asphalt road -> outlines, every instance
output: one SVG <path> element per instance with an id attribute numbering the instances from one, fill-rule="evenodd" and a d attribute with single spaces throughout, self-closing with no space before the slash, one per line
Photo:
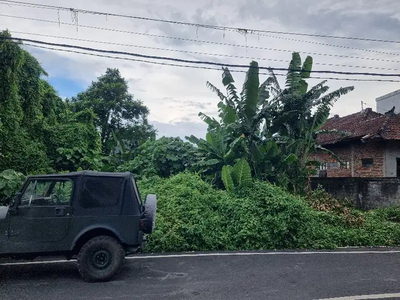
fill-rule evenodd
<path id="1" fill-rule="evenodd" d="M 386 250 L 341 251 L 319 253 L 311 252 L 280 252 L 236 253 L 181 255 L 137 256 L 127 260 L 121 273 L 112 282 L 102 283 L 87 283 L 81 280 L 74 262 L 57 262 L 53 261 L 33 264 L 7 263 L 0 264 L 0 300 L 17 299 L 65 300 L 96 299 L 147 299 L 151 300 L 184 299 L 212 300 L 217 299 L 231 300 L 256 299 L 321 299 L 341 297 L 351 297 L 346 299 L 400 299 L 400 249 Z"/>

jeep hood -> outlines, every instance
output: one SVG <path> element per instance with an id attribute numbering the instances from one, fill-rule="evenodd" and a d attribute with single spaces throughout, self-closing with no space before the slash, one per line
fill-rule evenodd
<path id="1" fill-rule="evenodd" d="M 1 224 L 6 217 L 7 213 L 9 208 L 6 206 L 0 206 L 0 226 Z"/>

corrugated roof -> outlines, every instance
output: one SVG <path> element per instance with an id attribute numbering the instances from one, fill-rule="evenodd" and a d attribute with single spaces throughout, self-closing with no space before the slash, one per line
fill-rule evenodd
<path id="1" fill-rule="evenodd" d="M 327 120 L 325 124 L 322 128 L 322 130 L 336 130 L 347 133 L 347 135 L 339 134 L 323 134 L 319 135 L 317 140 L 319 144 L 326 145 L 358 139 L 369 140 L 373 139 L 396 140 L 400 140 L 400 114 L 394 114 L 391 110 L 385 114 L 381 114 L 373 111 L 370 108 L 363 111 L 342 117 L 336 116 Z"/>

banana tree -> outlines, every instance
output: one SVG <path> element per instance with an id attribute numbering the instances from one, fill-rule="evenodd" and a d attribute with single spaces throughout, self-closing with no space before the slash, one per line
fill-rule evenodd
<path id="1" fill-rule="evenodd" d="M 273 114 L 272 124 L 270 130 L 278 136 L 288 138 L 294 142 L 286 143 L 284 148 L 285 152 L 297 154 L 303 167 L 308 163 L 309 154 L 317 149 L 323 149 L 315 143 L 317 136 L 329 116 L 331 107 L 341 96 L 347 94 L 355 88 L 351 86 L 340 88 L 330 93 L 325 94 L 330 89 L 326 85 L 327 81 L 325 80 L 309 89 L 305 79 L 310 78 L 313 62 L 311 57 L 307 57 L 302 65 L 299 53 L 293 53 L 286 79 L 286 84 L 285 89 L 280 89 L 272 70 L 270 78 L 278 88 L 271 91 L 274 96 L 272 100 L 276 105 Z"/>
<path id="2" fill-rule="evenodd" d="M 242 137 L 239 137 L 233 140 L 227 130 L 223 127 L 218 125 L 219 126 L 209 128 L 209 131 L 206 135 L 206 139 L 198 138 L 192 135 L 185 138 L 197 146 L 197 149 L 202 158 L 194 167 L 201 171 L 206 175 L 211 175 L 215 184 L 218 186 L 222 186 L 221 173 L 223 166 L 232 165 L 234 164 L 238 157 L 242 157 L 245 150 L 245 144 Z"/>
<path id="3" fill-rule="evenodd" d="M 208 132 L 205 140 L 199 139 L 192 136 L 188 138 L 191 142 L 195 143 L 204 155 L 204 159 L 201 163 L 208 173 L 215 172 L 219 178 L 223 166 L 233 166 L 236 162 L 242 158 L 246 159 L 250 164 L 254 175 L 261 178 L 267 171 L 273 172 L 273 167 L 271 163 L 274 159 L 279 158 L 279 152 L 274 141 L 270 140 L 266 141 L 262 134 L 262 130 L 268 122 L 265 121 L 273 108 L 268 101 L 269 95 L 268 87 L 270 83 L 266 81 L 260 85 L 259 78 L 259 70 L 257 62 L 252 61 L 250 65 L 242 91 L 238 94 L 233 77 L 228 68 L 223 68 L 222 82 L 226 90 L 226 95 L 221 92 L 217 87 L 207 81 L 207 86 L 219 97 L 220 101 L 218 104 L 219 114 L 219 121 L 200 112 L 199 115 L 208 126 Z M 261 171 L 259 166 L 263 166 Z"/>
<path id="4" fill-rule="evenodd" d="M 217 87 L 207 81 L 207 86 L 221 99 L 218 104 L 219 114 L 219 120 L 199 112 L 199 116 L 209 125 L 206 140 L 198 139 L 192 136 L 188 139 L 196 144 L 204 156 L 203 163 L 209 173 L 215 172 L 219 178 L 223 166 L 232 166 L 240 159 L 246 159 L 251 167 L 252 174 L 257 178 L 276 182 L 293 190 L 303 189 L 309 173 L 309 165 L 314 163 L 309 158 L 309 154 L 323 148 L 316 143 L 316 138 L 329 115 L 331 107 L 339 97 L 351 91 L 354 87 L 346 87 L 327 94 L 329 89 L 325 80 L 310 89 L 306 80 L 310 78 L 313 61 L 311 57 L 307 57 L 303 64 L 298 53 L 293 53 L 291 61 L 289 65 L 284 88 L 281 87 L 273 71 L 270 71 L 270 76 L 260 84 L 258 63 L 251 61 L 241 92 L 238 93 L 233 77 L 228 68 L 223 68 L 222 83 L 227 91 L 224 95 Z"/>
<path id="5" fill-rule="evenodd" d="M 334 155 L 333 153 L 317 144 L 317 135 L 325 132 L 320 130 L 329 116 L 331 107 L 341 96 L 347 94 L 355 88 L 351 86 L 340 88 L 330 93 L 326 94 L 330 88 L 326 84 L 326 79 L 308 90 L 306 79 L 310 78 L 313 62 L 311 57 L 307 57 L 303 65 L 299 53 L 293 53 L 286 78 L 285 88 L 281 89 L 275 76 L 271 70 L 270 82 L 274 89 L 270 89 L 272 96 L 271 101 L 275 103 L 271 122 L 271 126 L 268 130 L 276 135 L 279 147 L 283 154 L 293 154 L 299 159 L 289 168 L 291 176 L 291 184 L 293 189 L 297 189 L 302 188 L 302 182 L 305 182 L 310 174 L 311 166 L 315 166 L 317 162 L 310 160 L 310 153 L 314 153 L 317 151 L 324 151 Z"/>

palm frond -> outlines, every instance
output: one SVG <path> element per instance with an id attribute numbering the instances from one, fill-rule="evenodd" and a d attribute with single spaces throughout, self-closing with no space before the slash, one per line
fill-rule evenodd
<path id="1" fill-rule="evenodd" d="M 338 100 L 341 96 L 346 94 L 354 90 L 354 86 L 350 86 L 348 87 L 340 88 L 324 96 L 317 101 L 316 101 L 315 105 L 318 105 L 324 103 L 330 103 L 331 105 Z"/>
<path id="2" fill-rule="evenodd" d="M 266 81 L 267 82 L 267 86 L 272 88 L 276 91 L 280 92 L 282 90 L 280 86 L 276 76 L 272 69 L 268 69 L 268 71 L 270 75 Z"/>
<path id="3" fill-rule="evenodd" d="M 303 65 L 301 72 L 301 77 L 302 79 L 306 79 L 310 78 L 310 74 L 312 70 L 313 62 L 313 61 L 312 57 L 308 56 L 307 57 L 304 62 Z"/>
<path id="4" fill-rule="evenodd" d="M 309 97 L 314 94 L 318 92 L 325 87 L 325 85 L 327 82 L 327 80 L 323 80 L 323 81 L 314 86 L 307 92 L 306 96 Z M 321 93 L 321 94 L 322 95 L 324 92 Z M 319 96 L 318 97 L 319 99 Z"/>
<path id="5" fill-rule="evenodd" d="M 200 139 L 193 135 L 189 136 L 185 136 L 185 139 L 194 144 L 198 146 L 200 143 Z"/>
<path id="6" fill-rule="evenodd" d="M 330 111 L 329 103 L 324 105 L 320 105 L 317 109 L 312 118 L 313 122 L 311 130 L 314 131 L 318 131 L 326 122 L 329 117 Z"/>
<path id="7" fill-rule="evenodd" d="M 232 104 L 236 104 L 236 107 L 240 101 L 240 100 L 237 94 L 236 88 L 234 84 L 234 80 L 228 68 L 223 68 L 222 82 L 225 87 L 227 91 L 227 96 L 228 101 Z"/>
<path id="8" fill-rule="evenodd" d="M 233 168 L 232 175 L 234 181 L 239 188 L 242 188 L 251 185 L 252 181 L 251 169 L 249 164 L 248 163 L 245 159 L 240 159 L 234 166 Z"/>
<path id="9" fill-rule="evenodd" d="M 231 160 L 235 157 L 235 153 L 236 151 L 242 143 L 243 142 L 243 138 L 241 137 L 237 137 L 229 146 L 229 150 L 224 156 L 224 160 L 227 161 Z"/>
<path id="10" fill-rule="evenodd" d="M 287 165 L 291 165 L 295 162 L 298 161 L 298 156 L 293 153 L 292 153 L 288 155 L 283 159 L 283 162 Z"/>
<path id="11" fill-rule="evenodd" d="M 306 81 L 302 80 L 300 80 L 299 85 L 300 93 L 301 95 L 305 95 L 307 92 L 308 87 L 308 83 Z"/>
<path id="12" fill-rule="evenodd" d="M 292 91 L 294 91 L 298 90 L 299 83 L 301 79 L 301 70 L 302 70 L 300 54 L 296 52 L 295 51 L 292 55 L 292 60 L 290 61 L 289 68 L 286 78 L 286 88 Z"/>
<path id="13" fill-rule="evenodd" d="M 224 102 L 220 102 L 219 101 L 218 106 L 220 112 L 219 116 L 221 119 L 223 124 L 226 125 L 230 124 L 235 123 L 237 115 L 235 109 L 230 106 L 223 103 Z"/>
<path id="14" fill-rule="evenodd" d="M 248 120 L 252 119 L 255 115 L 257 111 L 258 98 L 259 90 L 259 74 L 258 63 L 253 60 L 250 64 L 249 70 L 247 71 L 245 83 L 244 83 L 241 95 L 243 106 L 244 112 L 247 119 Z"/>
<path id="15" fill-rule="evenodd" d="M 214 129 L 220 127 L 220 123 L 216 120 L 215 119 L 208 116 L 201 112 L 199 112 L 198 115 L 211 129 Z"/>
<path id="16" fill-rule="evenodd" d="M 267 103 L 270 96 L 269 90 L 267 89 L 268 85 L 267 80 L 260 85 L 259 90 L 258 97 L 258 101 L 257 101 L 259 106 L 264 107 L 265 104 Z"/>
<path id="17" fill-rule="evenodd" d="M 217 165 L 221 163 L 221 161 L 217 159 L 207 159 L 203 160 L 197 163 L 198 166 L 204 167 L 208 167 Z"/>
<path id="18" fill-rule="evenodd" d="M 232 176 L 233 168 L 232 166 L 223 166 L 222 169 L 221 178 L 223 182 L 225 189 L 229 192 L 234 192 L 235 188 Z"/>
<path id="19" fill-rule="evenodd" d="M 339 162 L 343 165 L 344 164 L 342 160 L 343 159 L 339 159 L 341 158 L 339 157 L 332 151 L 320 145 L 318 145 L 317 144 L 316 149 L 326 153 L 330 155 Z"/>
<path id="20" fill-rule="evenodd" d="M 207 87 L 215 93 L 216 93 L 219 98 L 220 98 L 222 102 L 227 102 L 228 100 L 226 96 L 216 87 L 208 81 L 207 80 L 206 85 Z"/>

